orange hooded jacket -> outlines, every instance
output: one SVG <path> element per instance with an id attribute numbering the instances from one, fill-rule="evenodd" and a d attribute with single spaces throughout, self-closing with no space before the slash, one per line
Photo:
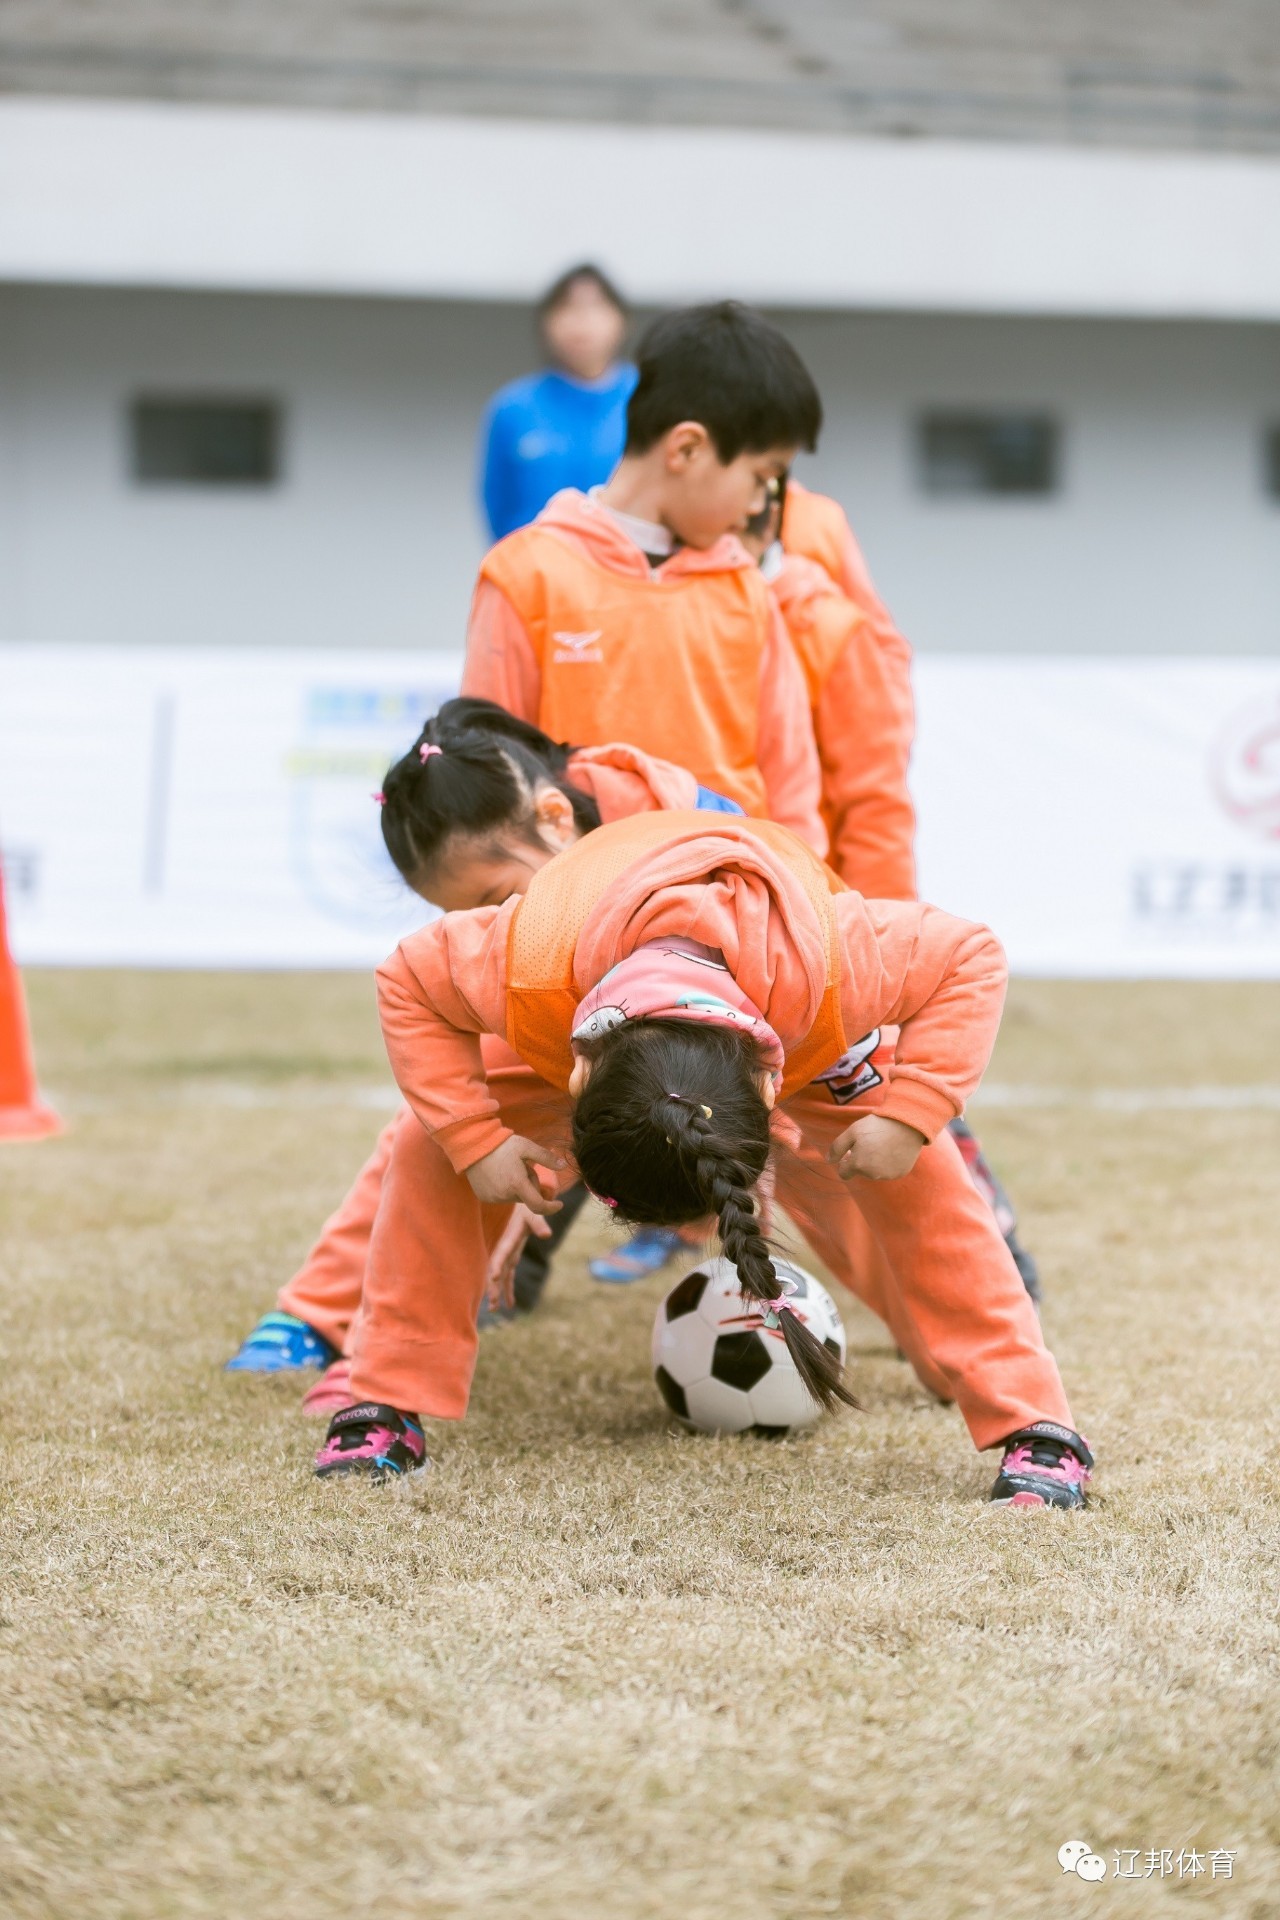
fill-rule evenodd
<path id="1" fill-rule="evenodd" d="M 697 808 L 698 783 L 689 771 L 625 743 L 611 742 L 603 745 L 575 749 L 570 755 L 564 773 L 573 786 L 590 795 L 597 803 L 602 823 L 657 810 L 688 810 Z"/>
<path id="2" fill-rule="evenodd" d="M 788 483 L 781 537 L 785 560 L 771 585 L 805 672 L 822 769 L 824 817 L 831 836 L 831 863 L 852 886 L 873 897 L 912 899 L 916 892 L 914 849 L 915 815 L 907 781 L 915 724 L 910 649 L 875 590 L 860 550 L 839 504 L 792 481 Z"/>
<path id="3" fill-rule="evenodd" d="M 915 728 L 908 667 L 883 642 L 866 615 L 839 589 L 819 564 L 803 555 L 786 554 L 769 582 L 805 675 L 822 772 L 822 808 L 830 839 L 829 861 L 847 883 L 869 897 L 911 899 L 916 895 L 914 841 L 916 820 L 907 778 Z"/>
<path id="4" fill-rule="evenodd" d="M 785 550 L 813 559 L 874 624 L 896 633 L 891 615 L 875 589 L 868 566 L 842 507 L 833 499 L 806 488 L 793 478 L 788 478 L 781 538 Z"/>
<path id="5" fill-rule="evenodd" d="M 806 685 L 783 621 L 754 563 L 735 536 L 726 536 L 705 552 L 682 547 L 655 569 L 605 506 L 568 489 L 554 497 L 535 522 L 500 541 L 482 562 L 469 624 L 462 692 L 494 700 L 558 738 L 593 744 L 622 739 L 685 765 L 698 782 L 738 802 L 747 811 L 789 825 L 821 854 L 828 848 L 820 807 L 821 772 L 812 731 Z"/>
<path id="6" fill-rule="evenodd" d="M 392 1070 L 414 1113 L 461 1172 L 494 1151 L 509 1135 L 484 1077 L 479 1036 L 520 1037 L 512 995 L 539 986 L 527 941 L 515 943 L 519 916 L 533 913 L 555 933 L 544 946 L 545 1031 L 537 1048 L 567 1057 L 572 1008 L 613 965 L 646 941 L 679 934 L 720 950 L 733 976 L 774 1027 L 790 1057 L 803 1047 L 834 992 L 839 1018 L 832 1030 L 833 1066 L 839 1056 L 839 1030 L 858 1038 L 886 1025 L 901 1028 L 881 1111 L 932 1138 L 960 1112 L 984 1071 L 998 1027 L 1007 975 L 1002 950 L 989 930 L 924 905 L 867 900 L 849 890 L 832 893 L 827 927 L 814 904 L 813 856 L 804 845 L 740 817 L 666 813 L 623 820 L 597 830 L 539 871 L 527 893 L 497 906 L 448 915 L 405 940 L 377 973 L 380 1012 Z M 566 926 L 572 930 L 571 990 L 567 993 L 558 955 Z M 511 979 L 511 952 L 520 954 L 520 980 Z"/>

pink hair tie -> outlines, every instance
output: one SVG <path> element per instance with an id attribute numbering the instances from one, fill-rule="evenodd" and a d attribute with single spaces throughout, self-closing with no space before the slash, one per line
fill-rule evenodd
<path id="1" fill-rule="evenodd" d="M 762 1304 L 762 1317 L 763 1325 L 768 1328 L 777 1328 L 781 1326 L 780 1315 L 783 1310 L 794 1313 L 794 1308 L 788 1296 L 780 1295 Z"/>
<path id="2" fill-rule="evenodd" d="M 443 754 L 443 749 L 438 744 L 423 742 L 419 748 L 420 761 L 424 764 L 434 755 Z"/>
<path id="3" fill-rule="evenodd" d="M 616 1210 L 619 1204 L 616 1198 L 599 1194 L 593 1196 L 607 1208 L 611 1210 Z"/>
<path id="4" fill-rule="evenodd" d="M 383 807 L 387 804 L 387 798 L 384 792 L 380 790 L 370 795 L 374 802 Z"/>

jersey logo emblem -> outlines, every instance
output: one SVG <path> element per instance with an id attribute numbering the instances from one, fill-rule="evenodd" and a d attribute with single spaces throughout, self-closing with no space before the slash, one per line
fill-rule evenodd
<path id="1" fill-rule="evenodd" d="M 598 663 L 603 661 L 603 654 L 597 644 L 602 638 L 602 629 L 583 633 L 556 631 L 552 636 L 555 644 L 554 661 L 558 663 Z"/>

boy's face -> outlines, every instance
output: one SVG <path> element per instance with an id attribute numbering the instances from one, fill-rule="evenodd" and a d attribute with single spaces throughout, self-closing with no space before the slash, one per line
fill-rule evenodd
<path id="1" fill-rule="evenodd" d="M 742 533 L 749 519 L 760 512 L 799 451 L 793 447 L 780 447 L 761 452 L 745 451 L 728 464 L 722 462 L 706 429 L 697 423 L 686 423 L 673 429 L 665 438 L 666 497 L 663 518 L 676 537 L 689 547 L 705 551 L 727 532 Z"/>

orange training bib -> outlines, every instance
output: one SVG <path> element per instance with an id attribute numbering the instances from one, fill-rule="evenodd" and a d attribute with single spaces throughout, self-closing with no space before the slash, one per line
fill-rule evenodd
<path id="1" fill-rule="evenodd" d="M 650 578 L 618 575 L 537 524 L 510 536 L 487 555 L 480 571 L 510 600 L 528 633 L 542 673 L 538 724 L 554 738 L 592 746 L 620 740 L 688 768 L 700 783 L 732 798 L 753 815 L 764 815 L 768 803 L 759 769 L 760 682 L 771 617 L 767 589 L 757 569 L 745 567 Z"/>
<path id="2" fill-rule="evenodd" d="M 577 942 L 583 927 L 606 891 L 642 858 L 661 847 L 711 838 L 760 842 L 802 882 L 822 929 L 826 959 L 826 985 L 817 1020 L 807 1035 L 787 1053 L 782 1094 L 785 1100 L 847 1051 L 840 1010 L 840 954 L 831 895 L 845 890 L 843 882 L 792 832 L 771 822 L 716 815 L 712 826 L 704 812 L 667 811 L 633 816 L 594 831 L 538 871 L 512 918 L 507 955 L 507 1041 L 546 1081 L 566 1089 L 573 1064 L 570 1037 L 579 1000 L 573 970 Z"/>

